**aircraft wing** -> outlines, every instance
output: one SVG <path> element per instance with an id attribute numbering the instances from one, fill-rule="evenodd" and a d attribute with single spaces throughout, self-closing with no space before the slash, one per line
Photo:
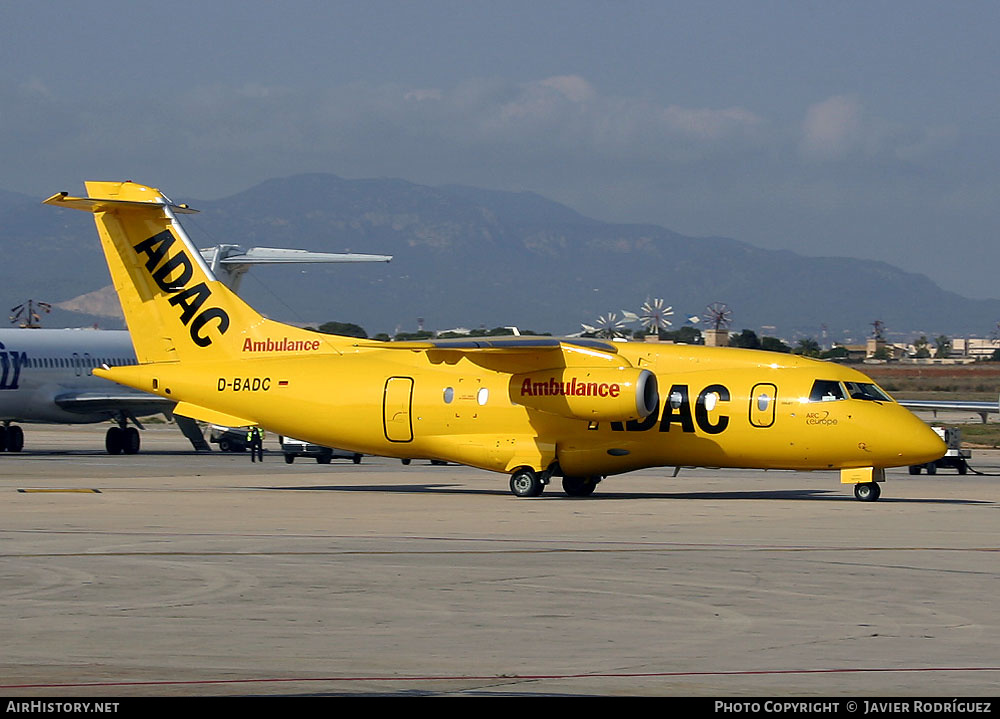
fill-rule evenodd
<path id="1" fill-rule="evenodd" d="M 220 258 L 219 262 L 224 265 L 263 264 L 337 263 L 380 262 L 388 262 L 392 260 L 392 256 L 384 255 L 349 253 L 322 253 L 296 249 L 272 248 L 252 248 L 244 251 L 235 251 Z M 213 258 L 217 248 L 201 249 L 202 255 L 210 262 Z"/>
<path id="2" fill-rule="evenodd" d="M 897 400 L 898 404 L 912 410 L 935 411 L 955 411 L 981 414 L 988 413 L 1000 413 L 1000 402 L 994 401 L 935 400 Z"/>
<path id="3" fill-rule="evenodd" d="M 106 411 L 113 414 L 124 410 L 136 416 L 142 416 L 172 411 L 177 402 L 146 393 L 130 392 L 122 388 L 120 391 L 92 391 L 68 392 L 55 396 L 54 401 L 61 409 L 82 414 L 92 414 Z"/>
<path id="4" fill-rule="evenodd" d="M 322 253 L 296 249 L 274 248 L 254 248 L 246 249 L 239 245 L 231 244 L 221 244 L 214 247 L 200 250 L 201 255 L 209 265 L 213 273 L 235 292 L 239 287 L 246 272 L 254 265 L 276 264 L 386 262 L 390 262 L 393 256 L 350 253 Z"/>
<path id="5" fill-rule="evenodd" d="M 617 355 L 618 350 L 613 342 L 592 338 L 563 338 L 544 336 L 513 336 L 474 337 L 447 339 L 435 339 L 395 342 L 359 342 L 358 346 L 405 350 L 450 350 L 467 352 L 478 351 L 517 351 L 560 350 L 568 348 L 579 348 Z"/>

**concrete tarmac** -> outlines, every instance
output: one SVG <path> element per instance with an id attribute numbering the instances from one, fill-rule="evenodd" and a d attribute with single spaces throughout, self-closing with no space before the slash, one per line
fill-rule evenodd
<path id="1" fill-rule="evenodd" d="M 835 697 L 996 695 L 1000 680 L 999 543 L 1000 478 L 942 471 L 934 478 L 891 469 L 879 503 L 858 502 L 836 473 L 685 469 L 674 479 L 670 467 L 607 479 L 590 499 L 567 499 L 555 484 L 536 500 L 510 496 L 506 477 L 467 468 L 368 457 L 358 466 L 349 461 L 284 463 L 270 437 L 264 464 L 251 464 L 249 454 L 194 455 L 177 429 L 161 425 L 144 432 L 141 455 L 111 457 L 102 452 L 105 427 L 27 427 L 24 453 L 0 455 L 0 628 L 0 696 L 281 695 L 361 694 L 831 696 Z M 1000 453 L 976 451 L 972 466 L 1000 475 Z"/>

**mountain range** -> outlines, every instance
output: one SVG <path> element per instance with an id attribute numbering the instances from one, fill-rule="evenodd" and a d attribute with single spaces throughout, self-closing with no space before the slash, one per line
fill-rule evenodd
<path id="1" fill-rule="evenodd" d="M 431 187 L 396 179 L 346 179 L 330 174 L 307 174 L 269 180 L 230 197 L 209 201 L 172 196 L 202 211 L 182 220 L 193 240 L 201 247 L 222 243 L 394 255 L 391 264 L 273 267 L 255 268 L 244 281 L 240 291 L 251 304 L 276 320 L 313 325 L 332 320 L 360 323 L 370 333 L 417 329 L 418 317 L 428 329 L 511 325 L 558 334 L 576 332 L 599 315 L 637 309 L 648 298 L 662 298 L 675 309 L 674 328 L 713 302 L 725 302 L 732 311 L 732 329 L 746 328 L 791 339 L 808 336 L 836 341 L 862 341 L 875 319 L 883 321 L 891 338 L 910 339 L 917 335 L 990 335 L 1000 318 L 1000 300 L 973 300 L 939 288 L 931 279 L 879 262 L 839 257 L 807 257 L 788 250 L 767 250 L 727 237 L 688 237 L 659 226 L 602 222 L 531 192 L 503 192 L 456 185 Z M 57 310 L 43 320 L 45 326 L 122 325 L 105 316 L 107 305 L 83 296 L 108 285 L 107 272 L 90 215 L 42 206 L 39 198 L 0 190 L 0 289 L 10 308 L 30 298 L 77 308 L 80 312 Z"/>

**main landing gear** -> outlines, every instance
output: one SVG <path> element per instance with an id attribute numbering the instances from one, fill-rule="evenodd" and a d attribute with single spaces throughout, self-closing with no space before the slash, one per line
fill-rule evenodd
<path id="1" fill-rule="evenodd" d="M 23 430 L 18 425 L 11 425 L 5 423 L 0 428 L 0 451 L 19 452 L 23 450 L 24 439 Z"/>
<path id="2" fill-rule="evenodd" d="M 564 477 L 562 481 L 563 490 L 568 496 L 579 497 L 584 497 L 592 495 L 601 479 L 600 477 L 588 476 L 583 477 Z"/>
<path id="3" fill-rule="evenodd" d="M 106 432 L 105 446 L 108 453 L 113 455 L 122 454 L 136 454 L 140 448 L 140 437 L 136 428 L 125 426 L 126 419 L 122 418 L 119 422 L 119 426 L 113 426 Z M 5 424 L 0 427 L 0 451 L 15 452 L 21 452 L 24 445 L 24 434 L 21 426 Z"/>
<path id="4" fill-rule="evenodd" d="M 881 492 L 879 485 L 873 481 L 869 483 L 859 483 L 854 485 L 854 493 L 857 500 L 864 501 L 873 502 L 879 499 Z"/>
<path id="5" fill-rule="evenodd" d="M 135 454 L 139 452 L 140 446 L 140 437 L 137 428 L 127 426 L 127 417 L 123 415 L 118 418 L 118 426 L 113 426 L 107 430 L 105 442 L 106 451 L 111 455 L 128 454 Z"/>
<path id="6" fill-rule="evenodd" d="M 540 473 L 528 467 L 521 467 L 512 474 L 510 480 L 510 490 L 516 497 L 523 498 L 536 497 L 542 494 L 552 475 L 551 469 Z M 565 476 L 562 481 L 562 487 L 567 496 L 576 497 L 584 497 L 592 495 L 597 485 L 604 478 L 599 476 L 587 476 L 583 477 Z"/>

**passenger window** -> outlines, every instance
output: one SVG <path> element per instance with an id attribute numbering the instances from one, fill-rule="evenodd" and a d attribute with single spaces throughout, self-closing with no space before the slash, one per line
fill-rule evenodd
<path id="1" fill-rule="evenodd" d="M 810 402 L 821 402 L 841 400 L 846 399 L 843 388 L 839 382 L 827 380 L 815 380 L 809 399 Z"/>

